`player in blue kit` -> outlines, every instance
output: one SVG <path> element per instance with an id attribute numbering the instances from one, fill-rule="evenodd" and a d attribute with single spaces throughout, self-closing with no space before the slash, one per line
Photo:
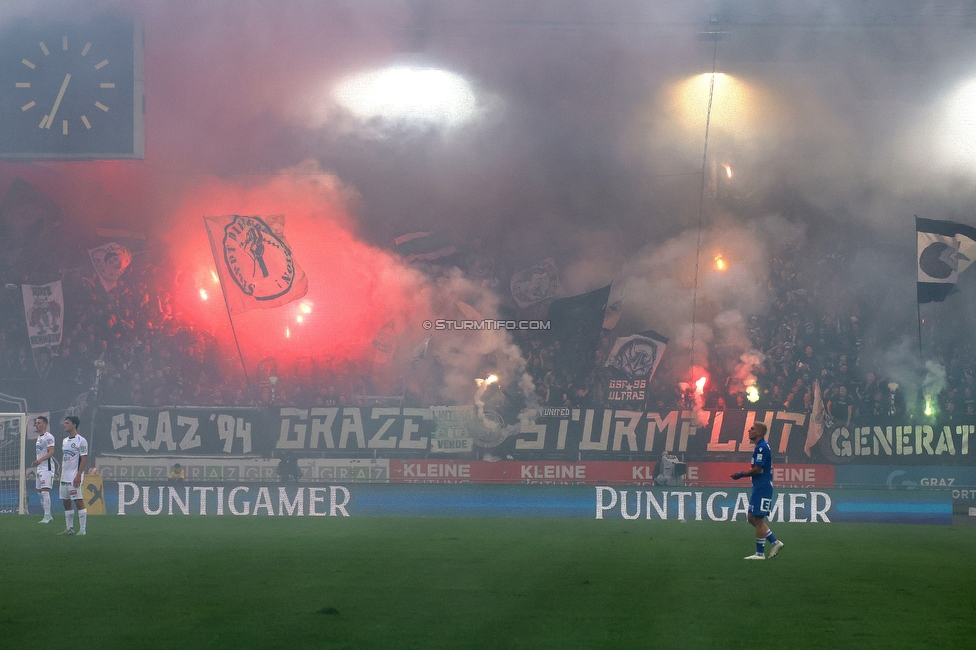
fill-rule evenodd
<path id="1" fill-rule="evenodd" d="M 749 471 L 732 473 L 731 478 L 737 480 L 748 476 L 752 476 L 752 492 L 747 516 L 748 522 L 754 526 L 756 531 L 756 553 L 743 559 L 750 560 L 765 560 L 765 544 L 768 540 L 771 545 L 769 557 L 774 558 L 785 545 L 773 535 L 766 522 L 766 518 L 769 514 L 773 494 L 771 463 L 771 451 L 766 440 L 767 428 L 764 423 L 756 422 L 749 430 L 749 440 L 755 444 Z"/>

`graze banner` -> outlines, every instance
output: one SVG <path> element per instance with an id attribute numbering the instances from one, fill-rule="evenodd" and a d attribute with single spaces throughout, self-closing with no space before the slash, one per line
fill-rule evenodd
<path id="1" fill-rule="evenodd" d="M 63 294 L 61 280 L 49 284 L 41 285 L 22 285 L 22 292 L 29 339 L 32 349 L 57 347 L 61 344 L 63 329 Z"/>
<path id="2" fill-rule="evenodd" d="M 647 390 L 668 343 L 668 339 L 651 330 L 642 333 L 616 339 L 606 362 L 608 369 L 608 384 L 606 388 L 606 398 L 609 405 L 643 408 L 646 402 Z"/>
<path id="3" fill-rule="evenodd" d="M 856 422 L 851 428 L 836 426 L 826 429 L 817 444 L 805 452 L 810 415 L 785 411 L 653 411 L 618 409 L 545 408 L 533 419 L 521 419 L 516 411 L 486 411 L 483 419 L 472 406 L 431 408 L 338 406 L 313 408 L 173 407 L 169 408 L 99 407 L 95 414 L 93 447 L 96 454 L 135 455 L 270 455 L 281 452 L 293 452 L 300 457 L 360 457 L 364 455 L 408 459 L 433 453 L 477 457 L 489 451 L 495 458 L 585 460 L 658 460 L 663 451 L 678 452 L 683 462 L 710 461 L 747 462 L 753 448 L 747 432 L 754 422 L 765 422 L 775 463 L 914 465 L 976 465 L 976 418 L 921 422 L 884 418 Z"/>
<path id="4" fill-rule="evenodd" d="M 88 250 L 88 252 L 97 276 L 106 292 L 113 290 L 117 285 L 119 277 L 131 263 L 132 256 L 129 250 L 118 243 L 111 242 Z"/>
<path id="5" fill-rule="evenodd" d="M 305 295 L 308 283 L 305 273 L 295 259 L 284 234 L 285 215 L 273 215 L 267 217 L 230 215 L 215 217 L 204 217 L 218 274 L 229 312 L 235 314 L 258 308 L 267 309 L 286 304 Z"/>
<path id="6" fill-rule="evenodd" d="M 270 436 L 262 433 L 267 419 L 261 409 L 244 407 L 210 408 L 188 407 L 156 408 L 104 406 L 95 411 L 92 429 L 93 450 L 96 454 L 156 455 L 260 455 L 268 451 L 260 443 L 269 441 Z"/>

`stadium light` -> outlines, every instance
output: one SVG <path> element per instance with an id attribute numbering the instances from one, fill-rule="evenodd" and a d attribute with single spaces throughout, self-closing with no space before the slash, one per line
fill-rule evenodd
<path id="1" fill-rule="evenodd" d="M 976 87 L 976 79 L 970 79 L 957 86 L 945 99 L 943 117 L 938 122 L 936 140 L 943 160 L 950 164 L 965 167 L 976 167 L 976 154 L 971 144 L 976 138 Z"/>
<path id="2" fill-rule="evenodd" d="M 446 70 L 409 65 L 400 65 L 356 75 L 343 80 L 334 87 L 333 95 L 337 103 L 364 121 L 378 119 L 396 123 L 414 123 L 456 126 L 468 121 L 476 114 L 476 96 L 470 83 L 462 76 Z"/>

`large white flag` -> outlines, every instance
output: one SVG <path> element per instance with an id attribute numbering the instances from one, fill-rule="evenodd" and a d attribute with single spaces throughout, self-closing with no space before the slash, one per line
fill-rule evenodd
<path id="1" fill-rule="evenodd" d="M 63 328 L 63 296 L 61 280 L 45 285 L 22 285 L 22 289 L 28 333 L 32 349 L 56 347 L 61 344 Z"/>
<path id="2" fill-rule="evenodd" d="M 265 309 L 284 305 L 305 295 L 308 287 L 306 275 L 295 259 L 284 233 L 285 215 L 273 215 L 268 217 L 228 215 L 230 216 L 204 217 L 222 289 L 231 315 L 258 308 Z"/>

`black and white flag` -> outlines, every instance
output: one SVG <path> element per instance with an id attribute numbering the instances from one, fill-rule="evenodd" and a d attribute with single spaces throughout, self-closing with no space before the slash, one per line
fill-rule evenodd
<path id="1" fill-rule="evenodd" d="M 946 297 L 955 291 L 958 276 L 976 260 L 976 227 L 951 222 L 916 218 L 917 239 L 918 303 L 943 302 Z"/>

